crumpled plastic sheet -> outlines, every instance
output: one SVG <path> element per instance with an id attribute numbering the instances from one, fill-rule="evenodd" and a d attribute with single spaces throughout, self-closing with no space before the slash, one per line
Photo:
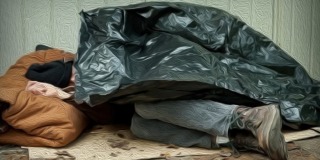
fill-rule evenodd
<path id="1" fill-rule="evenodd" d="M 180 99 L 209 99 L 223 103 L 256 106 L 274 103 L 278 104 L 285 124 L 296 129 L 305 125 L 320 125 L 319 113 L 320 101 L 320 83 L 310 77 L 304 68 L 296 61 L 264 35 L 256 31 L 234 16 L 222 10 L 210 7 L 184 3 L 156 2 L 147 2 L 128 6 L 100 8 L 80 13 L 81 17 L 80 42 L 75 62 L 76 74 L 76 88 L 75 97 L 77 102 L 83 101 L 93 106 L 107 101 L 118 104 L 126 104 L 130 103 Z"/>

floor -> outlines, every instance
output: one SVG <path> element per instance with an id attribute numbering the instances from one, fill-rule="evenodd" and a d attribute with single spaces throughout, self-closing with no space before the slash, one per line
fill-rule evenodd
<path id="1" fill-rule="evenodd" d="M 315 137 L 317 138 L 312 138 L 304 140 L 296 141 L 292 143 L 288 143 L 289 160 L 320 160 L 320 149 L 319 151 L 320 143 L 320 137 Z M 223 153 L 211 155 L 201 156 L 193 156 L 175 157 L 171 157 L 168 155 L 163 155 L 164 158 L 157 158 L 152 160 L 269 160 L 269 158 L 264 155 L 258 153 L 252 152 L 241 152 L 241 156 L 238 158 L 233 157 L 230 153 Z M 7 145 L 2 145 L 0 148 L 0 160 L 28 160 L 29 158 L 27 149 L 22 148 L 17 146 Z M 74 160 L 75 158 L 71 156 L 66 153 L 57 153 L 57 158 L 51 159 L 50 160 Z M 48 160 L 50 159 L 43 159 L 30 159 L 33 160 Z"/>

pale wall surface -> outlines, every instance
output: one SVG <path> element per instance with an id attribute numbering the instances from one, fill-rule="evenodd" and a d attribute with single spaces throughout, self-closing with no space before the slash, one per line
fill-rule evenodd
<path id="1" fill-rule="evenodd" d="M 78 13 L 82 10 L 90 10 L 98 7 L 124 5 L 148 1 L 153 0 L 0 0 L 0 75 L 4 74 L 7 69 L 20 57 L 25 54 L 34 50 L 37 44 L 44 44 L 75 53 L 77 49 L 80 22 Z M 220 8 L 238 16 L 249 25 L 266 35 L 296 59 L 308 70 L 312 77 L 320 80 L 320 0 L 172 0 L 175 1 L 182 1 Z"/>

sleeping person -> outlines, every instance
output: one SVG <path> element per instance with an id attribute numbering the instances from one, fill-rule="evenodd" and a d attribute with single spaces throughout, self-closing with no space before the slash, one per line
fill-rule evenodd
<path id="1" fill-rule="evenodd" d="M 41 95 L 50 97 L 54 97 L 65 100 L 71 99 L 74 91 L 74 76 L 73 59 L 67 58 L 62 59 L 64 60 L 59 60 L 48 63 L 42 65 L 38 64 L 32 64 L 27 71 L 25 75 L 28 79 L 33 81 L 29 81 L 26 87 L 26 90 L 31 92 L 37 95 Z"/>
<path id="2" fill-rule="evenodd" d="M 178 100 L 174 101 L 165 101 L 153 103 L 135 103 L 135 112 L 131 122 L 131 131 L 136 137 L 179 146 L 188 147 L 195 146 L 214 149 L 226 146 L 232 148 L 236 152 L 237 149 L 246 149 L 256 151 L 268 155 L 270 158 L 279 160 L 283 159 L 287 159 L 288 154 L 284 137 L 281 131 L 282 125 L 279 110 L 277 105 L 269 105 L 256 107 L 252 108 L 244 106 L 223 104 L 209 100 Z M 42 64 L 34 64 L 30 66 L 25 76 L 30 80 L 26 86 L 26 90 L 38 95 L 58 98 L 65 101 L 73 101 L 74 97 L 75 70 L 73 67 L 73 59 L 64 59 Z"/>

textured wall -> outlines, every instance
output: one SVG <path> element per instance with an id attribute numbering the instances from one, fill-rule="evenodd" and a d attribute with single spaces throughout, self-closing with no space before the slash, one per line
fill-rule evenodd
<path id="1" fill-rule="evenodd" d="M 279 45 L 291 55 L 307 69 L 313 78 L 320 80 L 320 0 L 279 0 L 277 5 L 279 12 L 277 19 L 278 23 L 278 33 L 275 38 Z"/>
<path id="2" fill-rule="evenodd" d="M 33 51 L 37 44 L 44 44 L 69 51 L 75 53 L 77 49 L 80 22 L 78 14 L 81 10 L 90 10 L 98 7 L 124 5 L 154 0 L 0 0 L 0 75 L 4 74 L 7 69 L 22 55 Z M 216 7 L 223 9 L 239 17 L 249 25 L 271 38 L 304 66 L 313 77 L 320 80 L 320 0 L 171 0 L 174 1 L 182 1 Z"/>

